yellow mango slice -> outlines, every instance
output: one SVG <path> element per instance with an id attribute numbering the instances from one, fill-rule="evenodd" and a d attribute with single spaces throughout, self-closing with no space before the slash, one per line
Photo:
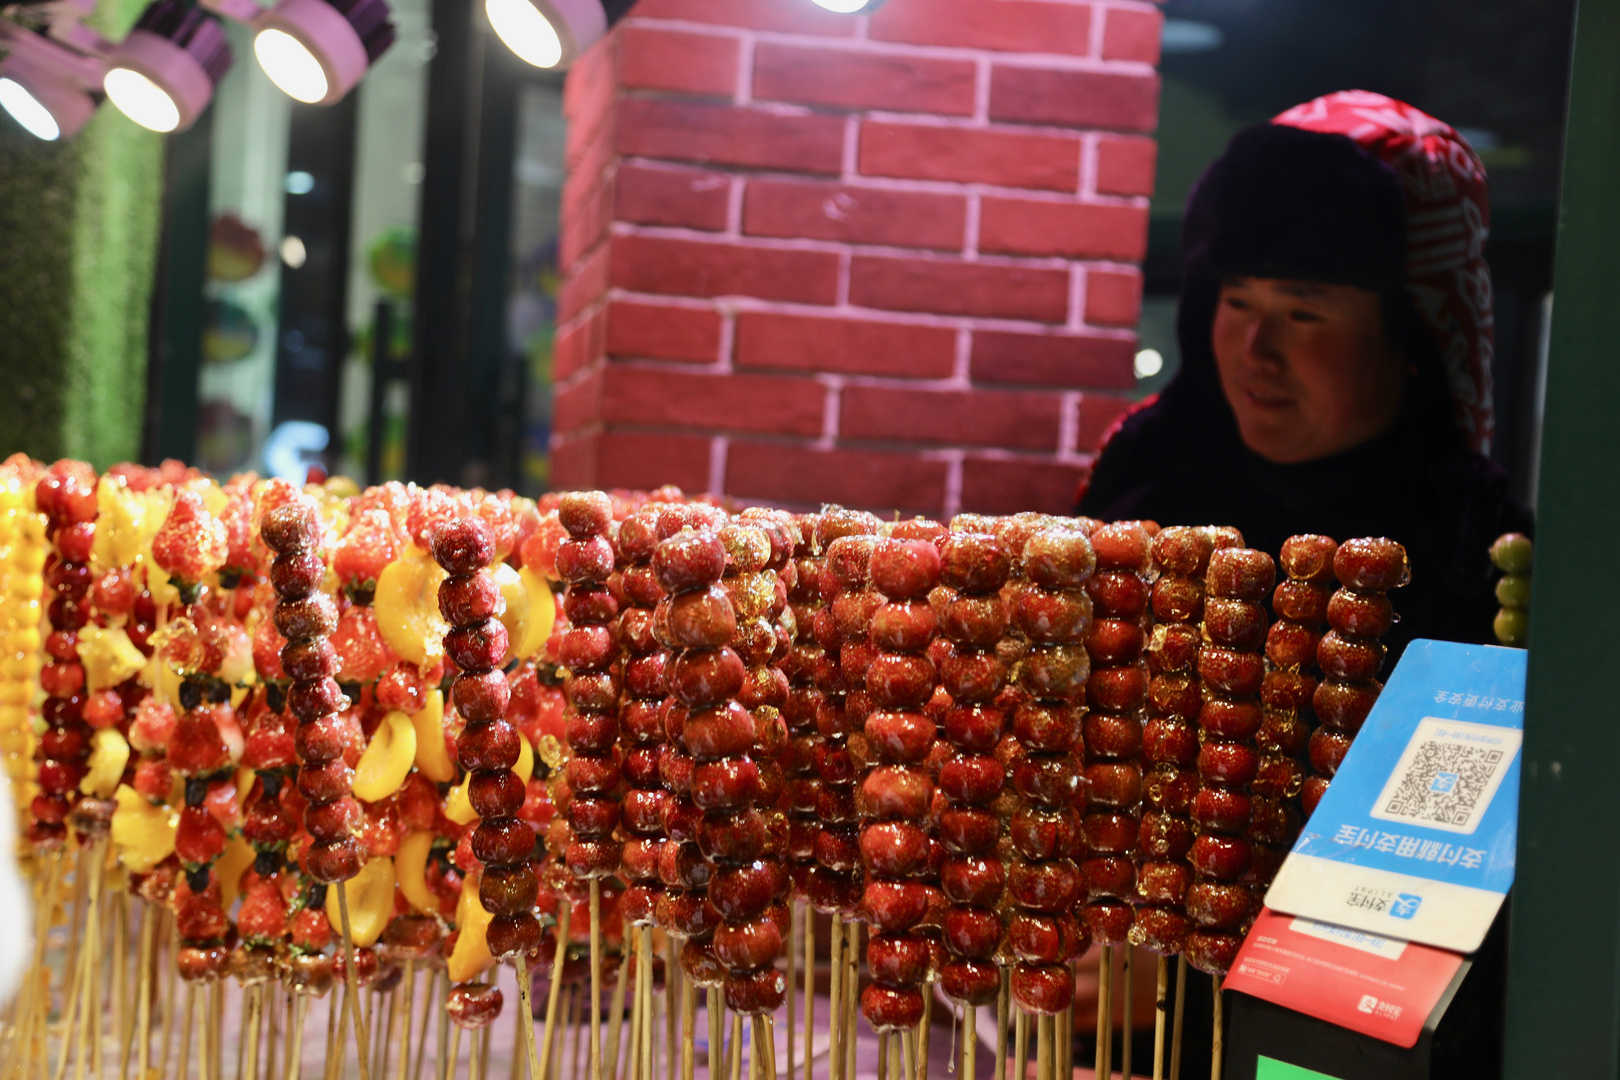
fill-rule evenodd
<path id="1" fill-rule="evenodd" d="M 387 644 L 402 658 L 420 666 L 432 665 L 443 655 L 443 638 L 450 628 L 438 611 L 437 595 L 439 586 L 447 575 L 427 552 L 413 544 L 408 547 L 402 556 L 386 566 L 379 575 L 373 602 L 380 632 Z"/>
<path id="2" fill-rule="evenodd" d="M 417 733 L 411 718 L 402 711 L 395 710 L 388 713 L 376 729 L 356 767 L 352 788 L 355 797 L 368 802 L 376 802 L 396 792 L 404 782 L 417 756 Z"/>
<path id="3" fill-rule="evenodd" d="M 376 943 L 385 928 L 393 911 L 396 877 L 393 859 L 386 857 L 377 857 L 368 861 L 354 878 L 345 883 L 335 884 L 328 889 L 325 908 L 329 921 L 334 928 L 342 927 L 337 889 L 345 888 L 347 892 L 352 940 L 355 947 L 367 947 Z"/>
<path id="4" fill-rule="evenodd" d="M 420 773 L 435 783 L 449 783 L 456 778 L 456 765 L 450 758 L 443 730 L 444 699 L 442 690 L 434 689 L 427 693 L 425 707 L 410 717 L 415 733 L 415 765 Z"/>
<path id="5" fill-rule="evenodd" d="M 519 578 L 527 595 L 527 614 L 521 638 L 508 627 L 512 654 L 523 659 L 532 658 L 540 652 L 551 635 L 556 615 L 556 602 L 550 586 L 544 577 L 525 568 L 519 572 Z M 508 602 L 509 610 L 512 605 L 510 596 Z"/>
<path id="6" fill-rule="evenodd" d="M 121 863 L 132 872 L 141 873 L 148 872 L 174 852 L 179 814 L 167 806 L 154 804 L 127 785 L 119 785 L 114 794 L 116 806 L 111 821 L 111 840 Z"/>
<path id="7" fill-rule="evenodd" d="M 120 786 L 120 781 L 130 755 L 130 747 L 124 736 L 114 727 L 93 732 L 87 771 L 79 786 L 80 792 L 101 799 L 111 798 Z"/>
<path id="8" fill-rule="evenodd" d="M 85 673 L 88 690 L 94 692 L 119 685 L 141 670 L 147 664 L 147 658 L 135 647 L 122 627 L 104 627 L 87 626 L 79 631 L 77 651 Z"/>
<path id="9" fill-rule="evenodd" d="M 97 486 L 97 519 L 91 555 L 91 566 L 98 575 L 114 567 L 132 564 L 150 538 L 148 526 L 151 505 L 142 493 L 132 492 L 122 478 L 103 476 Z"/>
<path id="10" fill-rule="evenodd" d="M 443 815 L 454 824 L 466 825 L 478 820 L 478 816 L 470 806 L 469 790 L 470 774 L 463 778 L 462 782 L 451 790 L 446 797 Z"/>
<path id="11" fill-rule="evenodd" d="M 464 881 L 455 919 L 460 934 L 447 962 L 447 973 L 453 983 L 463 982 L 474 978 L 495 965 L 488 947 L 486 935 L 492 916 L 482 907 L 474 875 L 469 875 Z"/>
<path id="12" fill-rule="evenodd" d="M 237 834 L 230 839 L 225 852 L 215 866 L 221 885 L 223 907 L 228 910 L 240 894 L 242 877 L 255 861 L 255 851 L 241 835 Z"/>
<path id="13" fill-rule="evenodd" d="M 532 777 L 534 768 L 534 750 L 526 737 L 519 733 L 520 751 L 519 758 L 513 770 L 526 785 Z"/>
<path id="14" fill-rule="evenodd" d="M 399 889 L 413 909 L 423 914 L 438 915 L 437 898 L 425 881 L 426 864 L 430 856 L 434 837 L 430 831 L 420 830 L 407 834 L 401 841 L 394 859 Z"/>
<path id="15" fill-rule="evenodd" d="M 503 562 L 492 567 L 491 572 L 502 598 L 499 609 L 496 613 L 508 633 L 508 649 L 503 662 L 508 662 L 518 655 L 516 650 L 525 634 L 530 613 L 529 597 L 517 570 Z"/>

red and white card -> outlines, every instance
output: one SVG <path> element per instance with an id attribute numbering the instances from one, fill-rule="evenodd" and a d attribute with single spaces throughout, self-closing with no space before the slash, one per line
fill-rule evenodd
<path id="1" fill-rule="evenodd" d="M 1457 953 L 1312 920 L 1279 914 L 1263 907 L 1223 986 L 1402 1047 L 1414 1046 L 1429 1015 L 1455 977 L 1464 959 Z"/>

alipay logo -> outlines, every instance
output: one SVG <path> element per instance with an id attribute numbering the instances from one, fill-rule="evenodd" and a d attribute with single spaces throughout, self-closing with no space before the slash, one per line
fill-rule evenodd
<path id="1" fill-rule="evenodd" d="M 1369 995 L 1362 996 L 1358 1005 L 1358 1011 L 1365 1013 L 1373 1013 L 1379 1004 L 1378 1000 L 1375 996 Z"/>
<path id="2" fill-rule="evenodd" d="M 1422 903 L 1422 897 L 1416 895 L 1403 893 L 1397 895 L 1390 905 L 1390 915 L 1396 918 L 1412 920 Z"/>

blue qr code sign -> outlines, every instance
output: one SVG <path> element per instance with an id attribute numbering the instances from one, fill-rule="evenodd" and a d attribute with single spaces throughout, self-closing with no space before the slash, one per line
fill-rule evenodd
<path id="1" fill-rule="evenodd" d="M 1459 774 L 1448 772 L 1438 772 L 1430 783 L 1430 791 L 1443 794 L 1453 792 L 1459 780 Z"/>
<path id="2" fill-rule="evenodd" d="M 1414 917 L 1422 902 L 1422 897 L 1404 893 L 1398 895 L 1390 906 L 1390 913 L 1392 917 L 1409 920 Z"/>

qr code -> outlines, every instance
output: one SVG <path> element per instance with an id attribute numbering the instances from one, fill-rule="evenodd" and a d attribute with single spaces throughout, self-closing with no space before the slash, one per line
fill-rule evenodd
<path id="1" fill-rule="evenodd" d="M 1520 745 L 1523 734 L 1515 729 L 1431 718 L 1421 721 L 1374 805 L 1372 817 L 1460 833 L 1473 833 L 1495 794 Z"/>

